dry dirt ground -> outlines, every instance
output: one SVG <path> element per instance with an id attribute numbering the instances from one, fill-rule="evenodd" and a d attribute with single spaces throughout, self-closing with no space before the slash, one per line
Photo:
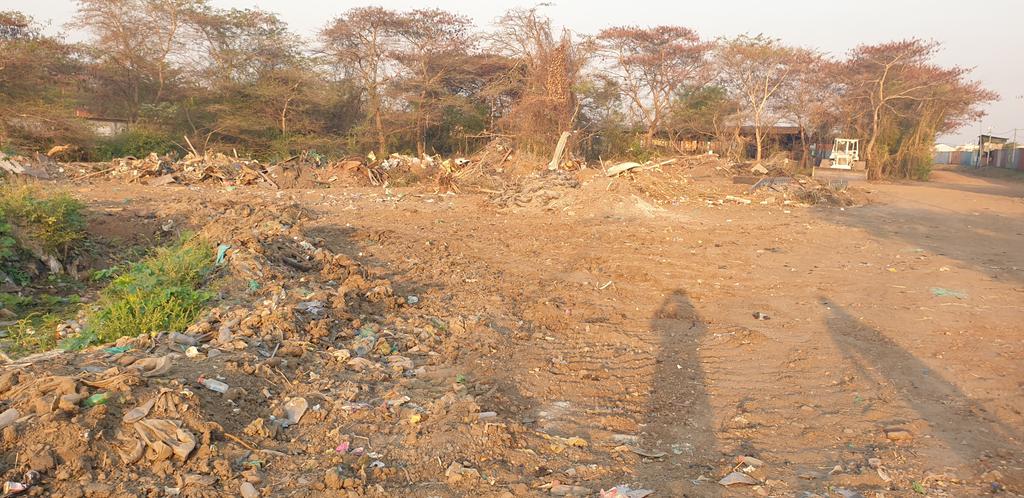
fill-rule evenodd
<path id="1" fill-rule="evenodd" d="M 616 484 L 656 490 L 654 496 L 914 496 L 977 496 L 996 492 L 1019 497 L 1024 487 L 1024 184 L 939 171 L 929 183 L 871 184 L 869 205 L 847 208 L 692 202 L 648 205 L 629 197 L 602 198 L 607 178 L 593 177 L 579 190 L 590 193 L 548 208 L 498 208 L 483 194 L 436 195 L 417 189 L 344 188 L 277 191 L 254 188 L 145 187 L 103 182 L 73 187 L 92 206 L 171 215 L 213 202 L 244 203 L 253 198 L 296 203 L 316 214 L 305 228 L 330 250 L 347 255 L 391 280 L 396 295 L 417 295 L 418 308 L 464 325 L 447 371 L 491 388 L 476 398 L 479 409 L 542 434 L 582 438 L 588 446 L 570 448 L 545 466 L 546 453 L 532 446 L 481 457 L 455 442 L 432 440 L 433 448 L 417 448 L 415 439 L 390 443 L 395 448 L 407 445 L 426 459 L 409 480 L 399 472 L 385 487 L 389 496 L 537 496 L 550 494 L 552 480 L 589 489 L 589 497 Z M 726 487 L 717 483 L 747 455 L 764 464 L 744 469 L 760 483 Z M 479 468 L 484 479 L 455 485 L 444 473 L 454 459 Z M 310 483 L 302 480 L 263 489 L 264 496 L 284 495 Z M 511 465 L 517 452 L 529 452 L 535 467 Z"/>

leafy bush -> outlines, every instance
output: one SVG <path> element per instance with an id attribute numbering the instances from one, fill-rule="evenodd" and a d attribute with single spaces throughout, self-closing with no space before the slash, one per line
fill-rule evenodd
<path id="1" fill-rule="evenodd" d="M 112 159 L 126 156 L 143 157 L 155 152 L 159 155 L 163 155 L 180 150 L 178 145 L 165 135 L 154 132 L 142 130 L 132 130 L 100 141 L 95 150 L 95 159 L 101 161 L 108 161 Z"/>
<path id="2" fill-rule="evenodd" d="M 213 297 L 211 293 L 201 289 L 213 266 L 214 257 L 212 245 L 202 239 L 185 237 L 173 246 L 156 249 L 151 255 L 111 281 L 101 293 L 98 310 L 89 316 L 84 336 L 68 342 L 65 347 L 83 346 L 91 342 L 109 342 L 125 336 L 134 336 L 144 333 L 155 334 L 162 331 L 176 331 L 184 329 L 198 317 L 204 304 Z"/>
<path id="3" fill-rule="evenodd" d="M 0 270 L 20 284 L 27 284 L 27 277 L 20 257 L 28 243 L 56 257 L 65 262 L 71 254 L 78 250 L 86 239 L 85 206 L 67 193 L 45 194 L 29 186 L 7 186 L 0 189 Z M 16 240 L 13 224 L 17 224 L 21 232 L 17 235 L 26 240 Z"/>

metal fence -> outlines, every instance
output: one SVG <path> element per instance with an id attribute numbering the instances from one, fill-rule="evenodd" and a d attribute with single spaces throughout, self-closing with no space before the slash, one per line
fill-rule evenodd
<path id="1" fill-rule="evenodd" d="M 979 162 L 978 151 L 964 151 L 936 152 L 934 158 L 935 164 L 942 164 L 968 166 L 988 166 L 1020 170 L 1024 170 L 1024 148 L 1008 149 L 991 150 L 982 154 Z"/>

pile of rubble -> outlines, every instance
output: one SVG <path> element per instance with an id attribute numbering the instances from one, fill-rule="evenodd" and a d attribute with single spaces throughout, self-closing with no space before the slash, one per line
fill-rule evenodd
<path id="1" fill-rule="evenodd" d="M 30 157 L 14 155 L 10 155 L 0 152 L 0 173 L 4 173 L 14 175 L 22 175 L 40 179 L 50 179 L 54 177 L 54 172 L 50 170 L 60 169 L 52 159 L 45 155 L 37 153 Z"/>
<path id="2" fill-rule="evenodd" d="M 250 185 L 263 182 L 277 187 L 277 183 L 268 176 L 268 168 L 257 161 L 232 157 L 219 153 L 209 153 L 202 155 L 190 153 L 180 160 L 175 160 L 152 153 L 143 158 L 128 157 L 111 160 L 110 166 L 87 176 L 103 174 L 111 178 L 119 179 L 132 183 L 142 183 L 150 185 L 164 185 L 172 183 L 192 184 L 213 181 L 230 185 Z"/>
<path id="3" fill-rule="evenodd" d="M 451 372 L 481 334 L 472 323 L 435 313 L 444 309 L 395 292 L 391 282 L 343 254 L 327 249 L 325 240 L 305 235 L 309 212 L 281 202 L 239 206 L 225 202 L 194 214 L 192 222 L 205 226 L 198 234 L 227 248 L 216 284 L 221 302 L 185 330 L 128 338 L 80 352 L 48 352 L 0 366 L 0 449 L 8 456 L 0 467 L 8 491 L 55 496 L 272 496 L 286 491 L 355 496 L 382 496 L 444 474 L 447 487 L 475 495 L 478 487 L 490 487 L 495 496 L 503 489 L 527 490 L 517 469 L 556 465 L 569 469 L 582 449 L 575 446 L 552 453 L 550 437 L 481 407 L 494 389 Z"/>

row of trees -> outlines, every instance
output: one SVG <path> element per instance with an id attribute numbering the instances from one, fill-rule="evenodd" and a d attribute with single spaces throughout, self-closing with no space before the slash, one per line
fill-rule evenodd
<path id="1" fill-rule="evenodd" d="M 148 147 L 176 147 L 184 136 L 195 148 L 231 148 L 258 156 L 278 156 L 309 148 L 335 155 L 367 152 L 464 153 L 497 136 L 512 140 L 522 152 L 548 155 L 561 132 L 572 131 L 577 152 L 607 158 L 663 153 L 686 140 L 714 140 L 720 153 L 762 160 L 771 144 L 771 128 L 783 121 L 800 126 L 804 147 L 839 134 L 861 138 L 874 175 L 912 176 L 928 160 L 934 138 L 981 116 L 980 106 L 996 98 L 959 68 L 943 68 L 932 62 L 939 44 L 915 39 L 858 47 L 841 59 L 760 35 L 706 41 L 685 26 L 612 27 L 588 37 L 557 29 L 538 9 L 514 9 L 497 19 L 492 30 L 480 30 L 465 16 L 432 8 L 400 12 L 377 7 L 353 8 L 327 23 L 312 41 L 295 34 L 274 14 L 259 10 L 218 9 L 201 0 L 78 0 L 79 10 L 69 28 L 88 33 L 87 43 L 72 44 L 46 34 L 31 19 L 14 11 L 0 14 L 0 145 L 39 147 L 60 143 L 89 144 L 88 129 L 74 117 L 74 109 L 129 119 Z"/>

